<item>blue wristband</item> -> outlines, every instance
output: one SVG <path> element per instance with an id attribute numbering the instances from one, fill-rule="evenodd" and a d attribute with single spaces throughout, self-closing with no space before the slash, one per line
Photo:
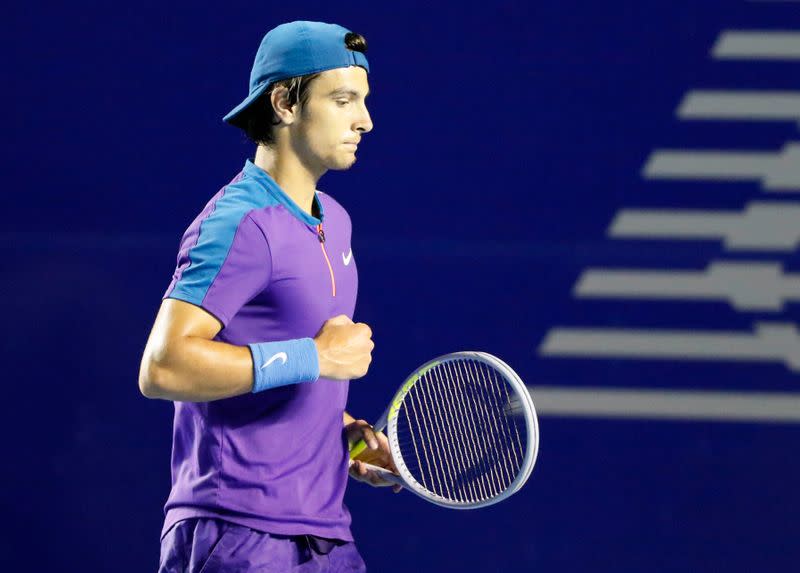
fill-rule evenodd
<path id="1" fill-rule="evenodd" d="M 282 341 L 248 344 L 253 358 L 254 372 L 254 383 L 252 392 L 254 393 L 286 385 L 316 381 L 319 377 L 319 364 L 316 346 L 312 338 L 304 338 Z"/>

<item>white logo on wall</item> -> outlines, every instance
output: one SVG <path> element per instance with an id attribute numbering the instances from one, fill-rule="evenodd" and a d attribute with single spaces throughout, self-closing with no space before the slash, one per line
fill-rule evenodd
<path id="1" fill-rule="evenodd" d="M 684 149 L 653 150 L 640 175 L 647 180 L 755 182 L 765 195 L 744 204 L 741 211 L 676 209 L 620 209 L 606 233 L 610 239 L 692 241 L 721 240 L 726 252 L 792 252 L 800 241 L 800 202 L 768 200 L 800 192 L 800 142 L 788 141 L 766 150 Z M 793 322 L 760 320 L 749 330 L 717 330 L 632 328 L 558 327 L 550 329 L 538 350 L 540 355 L 555 357 L 688 361 L 775 362 L 800 373 L 800 335 Z M 579 277 L 573 291 L 575 298 L 646 300 L 725 301 L 738 312 L 778 313 L 785 311 L 786 303 L 800 300 L 800 275 L 784 271 L 780 261 L 710 260 L 705 270 L 587 268 Z M 800 121 L 800 92 L 787 91 L 689 90 L 675 113 L 683 121 Z M 734 30 L 721 32 L 710 55 L 716 60 L 747 60 L 746 66 L 757 66 L 760 60 L 800 61 L 800 33 L 791 31 Z M 581 389 L 533 388 L 534 396 L 553 412 L 563 410 L 588 412 L 597 406 L 599 389 Z M 800 399 L 795 397 L 792 405 L 799 410 L 792 416 L 777 413 L 777 401 L 750 393 L 737 415 L 741 418 L 800 421 Z M 645 390 L 653 400 L 660 400 L 667 416 L 678 404 L 693 404 L 692 392 L 665 393 Z M 628 409 L 656 415 L 658 408 L 641 395 L 629 397 Z"/>

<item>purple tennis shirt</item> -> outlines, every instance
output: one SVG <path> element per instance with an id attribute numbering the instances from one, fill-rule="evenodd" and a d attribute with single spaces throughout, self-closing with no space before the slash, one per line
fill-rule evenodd
<path id="1" fill-rule="evenodd" d="M 314 382 L 285 386 L 261 392 L 201 403 L 175 402 L 171 471 L 172 489 L 165 506 L 163 537 L 176 522 L 189 517 L 215 517 L 273 534 L 295 535 L 306 534 L 351 541 L 350 514 L 342 502 L 348 478 L 348 449 L 342 427 L 349 382 L 320 378 Z M 198 306 L 215 316 L 224 326 L 214 340 L 242 346 L 249 343 L 313 337 L 327 319 L 343 313 L 352 319 L 357 293 L 357 271 L 351 248 L 351 223 L 346 210 L 329 195 L 316 191 L 312 216 L 302 211 L 266 172 L 247 159 L 244 169 L 212 198 L 182 236 L 175 273 L 163 298 L 179 299 Z"/>

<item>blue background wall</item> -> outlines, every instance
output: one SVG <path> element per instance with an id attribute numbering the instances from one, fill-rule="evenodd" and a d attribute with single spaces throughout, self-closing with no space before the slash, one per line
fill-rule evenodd
<path id="1" fill-rule="evenodd" d="M 589 266 L 702 269 L 712 260 L 732 259 L 719 242 L 620 241 L 607 238 L 608 225 L 621 207 L 735 209 L 765 195 L 757 183 L 645 181 L 639 172 L 654 148 L 778 149 L 797 136 L 797 122 L 681 122 L 674 111 L 689 88 L 800 90 L 799 61 L 717 62 L 708 54 L 724 29 L 800 30 L 800 4 L 735 1 L 561 2 L 294 2 L 32 4 L 15 6 L 2 23 L 4 103 L 0 285 L 6 329 L 2 338 L 4 469 L 0 483 L 4 528 L 0 548 L 15 570 L 155 571 L 163 507 L 169 488 L 172 404 L 143 398 L 136 387 L 139 360 L 163 291 L 169 283 L 181 234 L 210 197 L 236 173 L 255 149 L 220 117 L 244 97 L 253 56 L 263 33 L 284 20 L 307 19 L 337 22 L 364 35 L 369 43 L 374 131 L 366 137 L 353 170 L 327 173 L 319 184 L 351 212 L 361 285 L 355 319 L 372 325 L 376 344 L 369 376 L 352 384 L 350 412 L 374 420 L 402 377 L 421 362 L 449 350 L 482 349 L 504 357 L 532 387 L 603 387 L 797 392 L 797 376 L 781 363 L 592 359 L 543 356 L 538 349 L 550 329 L 559 326 L 751 330 L 754 321 L 777 315 L 738 311 L 723 302 L 578 300 L 571 294 L 577 277 Z M 791 571 L 800 563 L 798 423 L 556 416 L 542 410 L 540 459 L 527 487 L 508 502 L 482 511 L 459 513 L 433 507 L 406 493 L 398 495 L 352 483 L 347 496 L 360 549 L 372 571 Z M 795 253 L 751 253 L 747 260 L 779 260 L 788 272 L 798 266 Z M 798 307 L 789 304 L 777 318 L 794 323 Z"/>

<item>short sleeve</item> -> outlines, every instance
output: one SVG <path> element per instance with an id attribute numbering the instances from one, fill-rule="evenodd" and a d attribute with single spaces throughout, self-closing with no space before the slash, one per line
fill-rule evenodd
<path id="1" fill-rule="evenodd" d="M 248 213 L 230 209 L 218 209 L 201 221 L 194 231 L 190 226 L 183 238 L 173 279 L 163 298 L 179 299 L 201 307 L 212 314 L 226 327 L 239 310 L 259 293 L 268 287 L 271 275 L 271 255 L 268 241 L 264 232 Z"/>

